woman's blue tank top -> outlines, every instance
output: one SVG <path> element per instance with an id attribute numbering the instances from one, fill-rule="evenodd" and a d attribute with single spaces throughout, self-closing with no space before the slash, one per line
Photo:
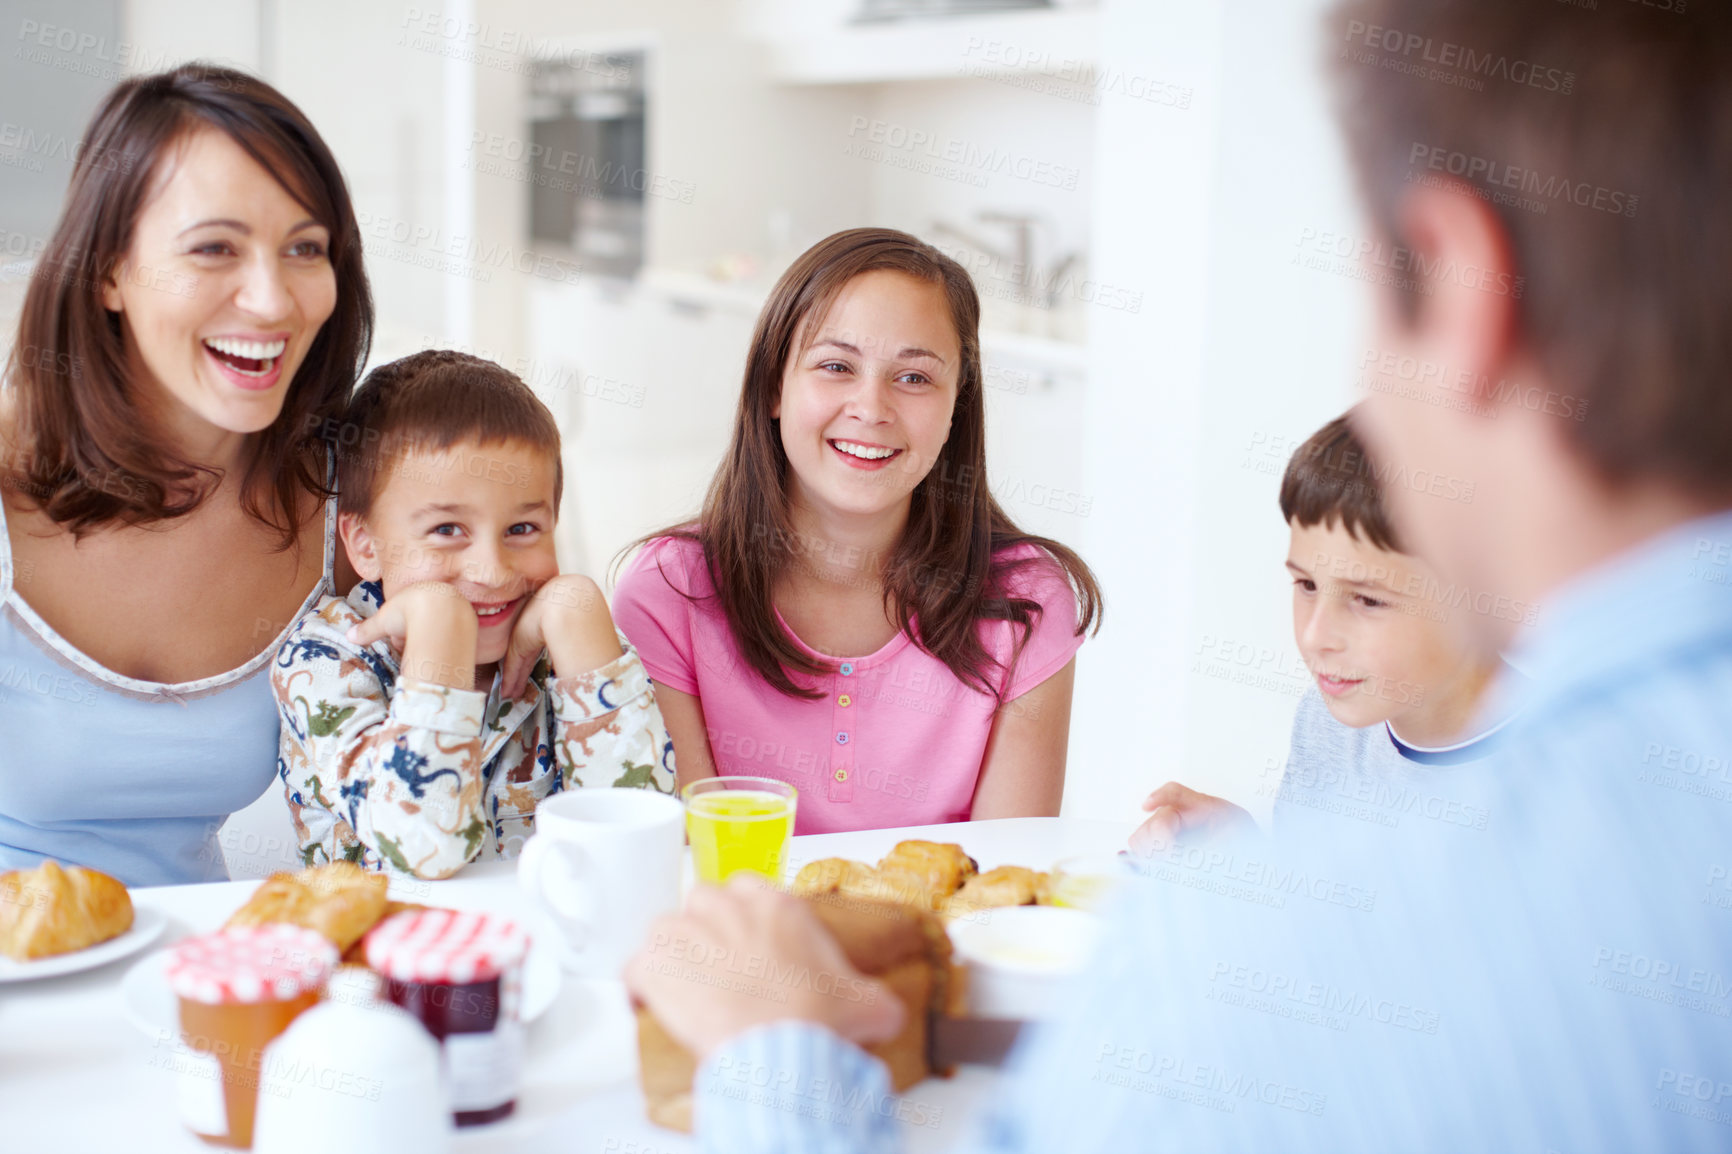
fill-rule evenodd
<path id="1" fill-rule="evenodd" d="M 229 814 L 260 798 L 278 772 L 279 722 L 268 667 L 288 629 L 238 669 L 195 681 L 173 684 L 141 681 L 116 674 L 69 644 L 38 616 L 18 592 L 20 580 L 0 504 L 0 870 L 31 867 L 48 858 L 101 870 L 134 887 L 226 879 L 227 870 L 216 834 Z M 326 507 L 323 574 L 295 616 L 305 613 L 332 584 L 335 551 L 335 501 Z"/>

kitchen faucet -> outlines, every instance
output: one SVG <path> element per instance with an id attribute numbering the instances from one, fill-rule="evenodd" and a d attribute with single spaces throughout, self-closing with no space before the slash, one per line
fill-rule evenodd
<path id="1" fill-rule="evenodd" d="M 1033 266 L 1033 229 L 1040 221 L 1037 216 L 989 210 L 976 213 L 976 218 L 982 223 L 1009 227 L 1013 240 L 1010 252 L 983 241 L 972 231 L 938 220 L 933 223 L 932 232 L 953 237 L 972 250 L 986 255 L 994 261 L 1010 264 L 1015 282 L 1021 287 L 1037 289 L 1035 302 L 1041 309 L 1050 309 L 1054 306 L 1063 275 L 1081 259 L 1081 253 L 1071 252 L 1058 259 L 1045 277 L 1038 276 Z"/>

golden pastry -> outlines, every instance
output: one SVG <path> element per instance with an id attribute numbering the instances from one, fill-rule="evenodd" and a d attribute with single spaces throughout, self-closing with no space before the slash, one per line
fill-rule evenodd
<path id="1" fill-rule="evenodd" d="M 1050 886 L 1050 874 L 1017 866 L 1001 866 L 969 878 L 959 891 L 944 901 L 941 911 L 946 918 L 966 916 L 984 909 L 1036 904 L 1047 896 Z"/>
<path id="2" fill-rule="evenodd" d="M 384 916 L 387 904 L 388 877 L 345 861 L 307 868 L 293 873 L 277 873 L 268 878 L 227 922 L 227 927 L 241 927 L 272 923 L 288 923 L 317 931 L 335 944 L 341 952 L 347 950 Z"/>
<path id="3" fill-rule="evenodd" d="M 926 887 L 941 899 L 957 891 L 966 879 L 977 872 L 977 863 L 965 853 L 960 845 L 908 839 L 897 844 L 879 863 L 879 871 L 904 871 L 922 878 Z"/>
<path id="4" fill-rule="evenodd" d="M 861 872 L 843 883 L 838 890 L 838 894 L 895 903 L 929 911 L 935 910 L 942 898 L 930 887 L 927 874 L 899 868 L 892 867 L 876 869 L 864 868 Z"/>
<path id="5" fill-rule="evenodd" d="M 107 874 L 76 866 L 62 867 L 53 861 L 46 861 L 34 869 L 0 873 L 0 952 L 19 962 L 73 952 L 111 939 L 132 928 L 134 912 L 126 886 Z"/>
<path id="6" fill-rule="evenodd" d="M 835 893 L 845 884 L 856 884 L 874 871 L 863 863 L 839 858 L 827 858 L 811 862 L 801 868 L 795 878 L 793 892 L 798 895 Z"/>

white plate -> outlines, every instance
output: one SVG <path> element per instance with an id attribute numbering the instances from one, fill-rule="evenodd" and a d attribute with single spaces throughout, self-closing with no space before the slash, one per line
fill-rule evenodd
<path id="1" fill-rule="evenodd" d="M 166 964 L 172 951 L 164 948 L 143 958 L 128 971 L 121 983 L 122 999 L 128 1019 L 133 1025 L 152 1038 L 179 1033 L 179 1003 L 166 981 Z M 563 980 L 558 961 L 551 949 L 533 939 L 524 963 L 521 1019 L 528 1023 L 541 1016 L 557 999 Z"/>
<path id="2" fill-rule="evenodd" d="M 0 956 L 0 983 L 17 982 L 53 977 L 84 971 L 130 955 L 148 946 L 162 933 L 167 924 L 167 918 L 159 911 L 135 906 L 133 926 L 121 935 L 82 950 L 20 963 Z"/>

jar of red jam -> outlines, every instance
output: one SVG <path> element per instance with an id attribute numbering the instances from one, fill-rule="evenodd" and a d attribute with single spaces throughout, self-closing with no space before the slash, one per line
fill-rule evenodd
<path id="1" fill-rule="evenodd" d="M 436 909 L 406 912 L 387 919 L 368 934 L 365 945 L 367 964 L 383 976 L 385 998 L 415 1015 L 438 1041 L 456 1124 L 464 1127 L 503 1119 L 514 1111 L 522 1070 L 525 1032 L 520 1017 L 522 963 L 529 947 L 529 935 L 518 923 L 485 913 Z"/>
<path id="2" fill-rule="evenodd" d="M 244 1149 L 251 1147 L 264 1048 L 319 999 L 321 987 L 338 958 L 335 946 L 317 932 L 282 923 L 228 930 L 185 940 L 176 946 L 166 967 L 168 983 L 178 997 L 184 1054 L 178 1055 L 180 1112 L 185 1125 L 208 1144 Z"/>

